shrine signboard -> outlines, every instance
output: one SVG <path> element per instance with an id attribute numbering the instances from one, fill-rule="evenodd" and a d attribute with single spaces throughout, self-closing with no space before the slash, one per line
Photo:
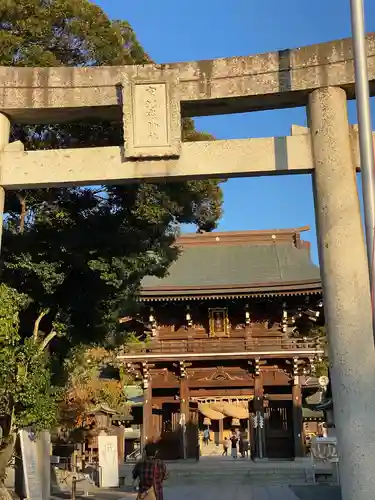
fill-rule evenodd
<path id="1" fill-rule="evenodd" d="M 105 488 L 119 487 L 119 464 L 118 460 L 117 437 L 113 436 L 99 435 L 98 438 L 99 463 L 100 471 L 100 487 Z"/>
<path id="2" fill-rule="evenodd" d="M 25 494 L 28 500 L 39 500 L 43 498 L 43 493 L 42 478 L 40 468 L 38 462 L 37 437 L 33 432 L 26 430 L 19 431 L 20 443 L 22 458 L 22 462 L 24 482 Z"/>

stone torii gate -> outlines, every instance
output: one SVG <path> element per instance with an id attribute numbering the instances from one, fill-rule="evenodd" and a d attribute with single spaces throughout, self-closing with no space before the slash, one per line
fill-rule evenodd
<path id="1" fill-rule="evenodd" d="M 375 458 L 375 362 L 368 269 L 354 172 L 359 168 L 357 131 L 348 125 L 347 100 L 354 97 L 354 73 L 351 40 L 341 40 L 319 45 L 252 56 L 175 64 L 118 67 L 81 68 L 0 68 L 0 200 L 3 212 L 4 190 L 11 189 L 148 181 L 269 175 L 312 172 L 313 179 L 319 249 L 329 341 L 332 381 L 340 457 L 343 500 L 368 500 L 374 496 L 375 488 L 374 462 Z M 205 116 L 291 107 L 307 106 L 309 129 L 295 127 L 290 137 L 181 143 L 180 116 Z M 9 144 L 9 123 L 54 123 L 93 116 L 123 120 L 125 144 L 119 147 L 24 152 L 22 143 Z M 368 64 L 371 93 L 375 94 L 375 33 L 368 36 Z"/>

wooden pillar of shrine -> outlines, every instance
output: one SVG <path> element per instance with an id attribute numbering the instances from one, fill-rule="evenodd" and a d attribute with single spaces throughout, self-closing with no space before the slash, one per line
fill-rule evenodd
<path id="1" fill-rule="evenodd" d="M 252 448 L 253 450 L 253 455 L 255 459 L 261 459 L 265 458 L 265 440 L 264 417 L 263 385 L 262 377 L 260 371 L 259 364 L 257 364 L 256 369 L 254 384 L 254 397 L 253 404 L 254 414 L 253 425 L 254 429 L 253 438 L 255 441 Z"/>
<path id="2" fill-rule="evenodd" d="M 118 450 L 118 455 L 119 465 L 123 465 L 125 458 L 125 429 L 123 425 L 119 425 L 116 429 L 117 442 Z"/>
<path id="3" fill-rule="evenodd" d="M 221 445 L 222 445 L 223 441 L 224 427 L 224 420 L 222 419 L 218 421 L 219 426 L 218 439 L 218 444 Z"/>
<path id="4" fill-rule="evenodd" d="M 144 399 L 143 406 L 143 415 L 142 438 L 142 444 L 143 448 L 147 443 L 152 441 L 153 435 L 153 428 L 152 405 L 152 385 L 151 380 L 145 378 L 144 383 L 144 388 L 143 395 Z"/>
<path id="5" fill-rule="evenodd" d="M 181 456 L 185 459 L 187 458 L 186 425 L 189 419 L 189 390 L 188 381 L 185 376 L 180 378 L 180 416 L 181 438 Z"/>
<path id="6" fill-rule="evenodd" d="M 294 455 L 297 459 L 305 456 L 304 444 L 303 427 L 302 399 L 302 393 L 300 381 L 300 376 L 294 376 L 292 390 L 293 412 L 293 425 L 294 447 Z"/>

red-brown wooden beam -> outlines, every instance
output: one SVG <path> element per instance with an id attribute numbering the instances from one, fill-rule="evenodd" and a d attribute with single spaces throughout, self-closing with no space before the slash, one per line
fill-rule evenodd
<path id="1" fill-rule="evenodd" d="M 186 425 L 189 418 L 189 387 L 187 378 L 182 377 L 180 381 L 180 404 L 181 426 L 181 441 L 182 457 L 185 459 L 187 456 L 186 429 Z"/>
<path id="2" fill-rule="evenodd" d="M 253 380 L 220 380 L 216 381 L 198 380 L 189 380 L 189 388 L 200 388 L 204 387 L 216 389 L 215 388 L 229 387 L 228 388 L 244 387 L 248 387 L 253 388 L 254 384 Z M 153 384 L 154 389 L 171 389 L 180 387 L 180 383 L 172 381 L 164 381 L 160 379 L 156 379 Z"/>
<path id="3" fill-rule="evenodd" d="M 144 388 L 143 397 L 144 395 L 143 414 L 142 437 L 142 442 L 143 446 L 152 441 L 153 437 L 153 429 L 152 406 L 152 384 L 150 379 Z"/>
<path id="4" fill-rule="evenodd" d="M 265 440 L 264 417 L 264 399 L 263 382 L 261 373 L 256 374 L 254 384 L 254 396 L 253 405 L 255 416 L 257 420 L 257 426 L 254 430 L 253 439 L 253 451 L 256 459 L 261 459 L 265 458 Z"/>
<path id="5" fill-rule="evenodd" d="M 300 379 L 297 375 L 294 379 L 294 383 L 292 387 L 293 411 L 293 423 L 294 445 L 294 453 L 296 458 L 304 457 L 304 447 L 303 424 L 302 399 L 302 392 L 300 383 Z"/>
<path id="6" fill-rule="evenodd" d="M 220 396 L 225 397 L 248 396 L 253 396 L 254 392 L 252 388 L 237 388 L 229 389 L 221 388 L 223 389 L 217 388 L 212 388 L 208 389 L 190 389 L 190 398 L 197 397 L 197 398 L 202 397 L 211 397 Z"/>

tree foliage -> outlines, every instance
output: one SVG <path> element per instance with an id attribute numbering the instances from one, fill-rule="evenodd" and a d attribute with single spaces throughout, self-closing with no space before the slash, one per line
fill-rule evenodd
<path id="1" fill-rule="evenodd" d="M 324 354 L 316 360 L 314 362 L 314 375 L 317 377 L 323 376 L 327 376 L 329 371 L 328 346 L 328 342 L 326 330 L 324 323 L 321 322 L 317 324 L 310 321 L 308 323 L 309 327 L 304 329 L 302 332 L 304 336 L 315 339 L 318 341 L 321 348 L 324 352 Z"/>
<path id="2" fill-rule="evenodd" d="M 79 427 L 83 428 L 89 426 L 92 422 L 92 416 L 91 412 L 101 405 L 105 405 L 120 415 L 129 415 L 129 407 L 127 403 L 124 388 L 129 383 L 129 378 L 116 357 L 117 353 L 115 349 L 110 349 L 99 346 L 85 348 L 75 348 L 66 361 L 64 367 L 67 373 L 67 381 L 60 406 L 60 423 L 68 431 Z"/>
<path id="3" fill-rule="evenodd" d="M 63 353 L 74 343 L 99 342 L 117 330 L 119 316 L 135 306 L 134 298 L 144 275 L 164 275 L 179 252 L 171 246 L 182 222 L 196 224 L 199 230 L 213 230 L 221 214 L 222 194 L 218 181 L 204 180 L 170 183 L 142 183 L 125 186 L 111 185 L 94 188 L 70 188 L 27 190 L 7 193 L 6 207 L 7 219 L 4 235 L 2 280 L 29 297 L 29 305 L 21 317 L 21 335 L 26 334 L 41 310 L 49 310 L 41 322 L 44 331 L 50 332 L 53 322 L 66 326 L 66 336 L 57 344 Z M 111 21 L 99 7 L 86 0 L 10 0 L 0 3 L 0 64 L 24 66 L 77 66 L 147 64 L 151 60 L 139 43 L 130 25 L 124 21 Z M 93 119 L 60 124 L 13 124 L 12 140 L 21 140 L 27 149 L 66 148 L 118 145 L 123 144 L 122 123 Z M 193 119 L 183 119 L 182 136 L 184 140 L 212 140 L 212 136 L 195 131 Z"/>
<path id="4" fill-rule="evenodd" d="M 110 21 L 103 11 L 96 5 L 86 0 L 2 0 L 0 7 L 0 50 L 3 65 L 24 66 L 60 66 L 113 65 L 140 64 L 149 62 L 149 58 L 140 45 L 130 25 L 124 21 Z"/>
<path id="5" fill-rule="evenodd" d="M 50 429 L 56 420 L 55 395 L 51 387 L 51 376 L 48 358 L 45 354 L 45 349 L 53 335 L 45 336 L 40 336 L 40 332 L 30 332 L 30 335 L 22 340 L 19 334 L 19 313 L 28 305 L 28 297 L 22 294 L 4 284 L 0 284 L 0 415 L 8 416 L 8 427 L 5 434 L 9 434 L 21 427 L 31 426 L 37 429 Z"/>
<path id="6" fill-rule="evenodd" d="M 0 441 L 0 499 L 11 498 L 4 485 L 5 472 L 12 455 L 15 442 L 14 436 L 17 430 L 24 427 L 31 427 L 35 430 L 51 429 L 57 420 L 56 394 L 51 385 L 51 373 L 49 361 L 49 357 L 46 352 L 49 343 L 56 334 L 53 330 L 46 336 L 38 328 L 39 324 L 36 320 L 33 330 L 22 338 L 20 334 L 20 313 L 28 307 L 30 298 L 26 295 L 20 293 L 4 284 L 0 284 L 0 410 L 2 437 Z"/>
<path id="7" fill-rule="evenodd" d="M 328 376 L 329 372 L 328 344 L 327 334 L 325 326 L 321 325 L 314 328 L 313 329 L 312 333 L 319 339 L 321 348 L 324 350 L 324 355 L 319 358 L 315 365 L 315 374 L 317 377 L 324 376 Z"/>

